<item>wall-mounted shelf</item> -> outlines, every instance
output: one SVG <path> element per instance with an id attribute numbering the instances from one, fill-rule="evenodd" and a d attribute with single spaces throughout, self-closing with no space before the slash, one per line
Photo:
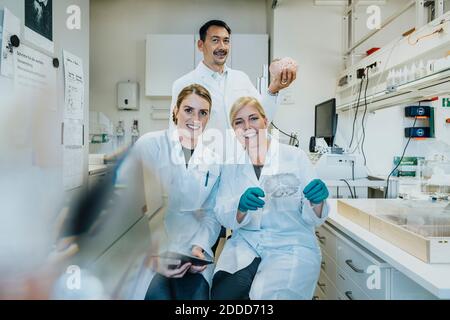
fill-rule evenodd
<path id="1" fill-rule="evenodd" d="M 396 91 L 390 92 L 386 90 L 376 93 L 367 97 L 368 110 L 373 111 L 397 105 L 430 98 L 436 96 L 450 93 L 450 68 L 448 68 L 440 71 L 398 86 Z M 353 108 L 357 105 L 357 100 L 342 104 L 337 106 L 337 111 L 341 112 L 349 110 Z M 365 100 L 363 96 L 359 101 L 360 107 L 365 105 Z"/>

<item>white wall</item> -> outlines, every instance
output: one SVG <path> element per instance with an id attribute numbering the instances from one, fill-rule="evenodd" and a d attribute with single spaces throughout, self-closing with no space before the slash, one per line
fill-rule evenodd
<path id="1" fill-rule="evenodd" d="M 141 133 L 163 129 L 168 126 L 168 120 L 151 120 L 152 105 L 158 108 L 168 108 L 170 103 L 168 99 L 157 99 L 145 97 L 145 40 L 147 34 L 196 34 L 203 23 L 211 19 L 221 19 L 227 22 L 234 33 L 250 33 L 263 34 L 267 32 L 266 21 L 266 4 L 264 0 L 148 0 L 91 0 L 91 110 L 102 112 L 113 121 L 115 126 L 119 120 L 125 120 L 125 128 L 129 137 L 133 119 L 138 119 Z M 140 85 L 140 111 L 118 111 L 116 105 L 116 86 L 117 82 L 126 80 L 137 81 Z"/>
<path id="2" fill-rule="evenodd" d="M 415 6 L 412 6 L 388 25 L 358 47 L 356 48 L 355 53 L 365 55 L 367 50 L 376 47 L 382 47 L 399 36 L 403 33 L 415 27 L 415 23 L 416 15 Z M 354 17 L 355 29 L 355 38 L 354 43 L 373 31 L 367 28 L 367 20 L 369 16 L 366 11 L 369 5 L 362 5 L 357 7 Z M 406 7 L 410 0 L 387 0 L 385 5 L 379 5 L 381 16 L 381 24 L 394 14 L 395 14 Z M 362 57 L 357 57 L 355 62 Z"/>
<path id="3" fill-rule="evenodd" d="M 314 135 L 314 106 L 319 103 L 335 96 L 335 80 L 342 66 L 341 47 L 341 7 L 321 7 L 315 6 L 313 1 L 284 0 L 280 2 L 274 12 L 273 25 L 274 33 L 272 41 L 273 47 L 272 58 L 289 56 L 298 61 L 299 67 L 297 80 L 293 83 L 291 91 L 295 103 L 291 105 L 282 105 L 275 119 L 276 125 L 285 132 L 299 132 L 301 148 L 307 150 L 310 136 Z"/>
<path id="4" fill-rule="evenodd" d="M 64 81 L 62 51 L 66 50 L 74 54 L 83 60 L 83 64 L 85 79 L 85 97 L 89 96 L 89 23 L 90 0 L 55 0 L 53 3 L 53 36 L 55 49 L 53 56 L 58 58 L 60 62 L 60 66 L 57 73 L 58 106 L 57 117 L 60 122 L 63 122 L 64 88 Z M 66 11 L 70 5 L 76 5 L 80 7 L 81 11 L 81 30 L 68 30 L 66 26 L 66 21 L 69 16 Z M 23 27 L 25 12 L 24 1 L 10 0 L 0 0 L 0 7 L 6 6 L 10 11 L 20 19 Z M 88 141 L 89 115 L 89 101 L 86 97 L 84 115 L 85 114 L 84 122 L 85 126 L 85 141 Z M 88 165 L 88 149 L 86 146 L 84 156 L 84 182 L 83 186 L 87 187 Z M 0 86 L 7 86 L 9 81 L 0 76 Z M 27 42 L 22 38 L 23 43 L 46 54 L 49 54 Z M 62 151 L 62 147 L 52 145 L 48 148 L 57 148 L 60 155 Z M 58 159 L 58 163 L 62 168 L 62 159 Z M 3 100 L 2 97 L 0 97 L 0 106 Z M 16 126 L 21 127 L 20 122 Z"/>

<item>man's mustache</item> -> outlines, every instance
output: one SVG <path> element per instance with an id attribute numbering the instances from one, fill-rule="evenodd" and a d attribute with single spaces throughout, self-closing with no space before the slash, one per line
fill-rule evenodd
<path id="1" fill-rule="evenodd" d="M 214 54 L 228 54 L 228 51 L 226 50 L 218 50 L 214 51 Z"/>

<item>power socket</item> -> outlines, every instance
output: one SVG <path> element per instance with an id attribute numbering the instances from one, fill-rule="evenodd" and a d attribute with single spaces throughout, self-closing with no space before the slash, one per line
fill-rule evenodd
<path id="1" fill-rule="evenodd" d="M 368 69 L 376 68 L 377 66 L 377 62 L 376 61 L 370 65 L 367 66 Z"/>
<path id="2" fill-rule="evenodd" d="M 357 69 L 357 79 L 363 79 L 361 78 L 365 77 L 365 69 L 363 68 L 359 68 L 361 69 Z"/>

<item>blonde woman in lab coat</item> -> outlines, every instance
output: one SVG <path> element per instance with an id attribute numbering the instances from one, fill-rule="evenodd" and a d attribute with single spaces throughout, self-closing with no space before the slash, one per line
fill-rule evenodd
<path id="1" fill-rule="evenodd" d="M 160 254 L 165 251 L 170 251 L 212 260 L 214 254 L 212 248 L 218 238 L 221 226 L 215 217 L 213 210 L 215 195 L 220 174 L 220 167 L 214 154 L 201 143 L 201 136 L 208 122 L 211 109 L 211 98 L 209 92 L 202 86 L 195 84 L 183 89 L 179 94 L 173 113 L 173 120 L 177 127 L 169 130 L 149 133 L 141 137 L 135 145 L 131 155 L 142 164 L 143 169 L 160 180 L 164 192 L 168 197 L 167 209 L 164 218 L 164 227 L 167 238 L 148 259 L 147 263 L 151 271 L 144 284 L 147 289 L 145 298 L 150 300 L 191 299 L 209 299 L 210 284 L 212 278 L 213 266 L 195 266 L 190 263 L 179 264 L 176 268 L 170 267 L 174 262 L 161 258 Z"/>
<path id="2" fill-rule="evenodd" d="M 224 166 L 216 203 L 216 214 L 219 221 L 226 227 L 233 230 L 232 236 L 226 243 L 216 267 L 211 295 L 213 299 L 227 300 L 246 299 L 258 300 L 273 299 L 312 299 L 320 271 L 321 253 L 315 237 L 315 228 L 324 222 L 328 213 L 327 197 L 328 191 L 324 183 L 316 178 L 312 165 L 303 151 L 297 148 L 282 144 L 267 135 L 268 122 L 263 109 L 257 99 L 244 97 L 237 100 L 231 109 L 230 120 L 237 137 L 243 147 L 237 164 Z"/>

